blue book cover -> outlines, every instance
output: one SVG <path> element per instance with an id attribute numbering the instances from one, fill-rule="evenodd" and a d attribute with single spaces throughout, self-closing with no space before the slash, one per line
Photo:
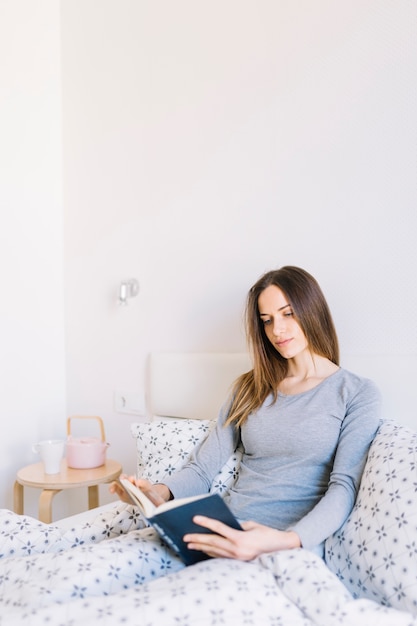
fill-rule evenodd
<path id="1" fill-rule="evenodd" d="M 145 494 L 129 481 L 122 478 L 120 481 L 130 497 L 134 505 L 138 506 L 146 520 L 154 527 L 165 543 L 175 551 L 187 566 L 188 565 L 210 558 L 206 553 L 189 549 L 183 540 L 183 536 L 188 533 L 211 533 L 208 529 L 198 525 L 193 520 L 194 515 L 202 515 L 216 519 L 235 529 L 242 530 L 241 526 L 229 508 L 218 494 L 206 494 L 194 497 L 171 500 L 156 507 Z"/>

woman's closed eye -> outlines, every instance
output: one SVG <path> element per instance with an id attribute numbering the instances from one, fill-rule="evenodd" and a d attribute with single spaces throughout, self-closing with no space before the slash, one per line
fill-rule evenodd
<path id="1" fill-rule="evenodd" d="M 292 309 L 291 309 L 284 311 L 281 313 L 283 318 L 289 318 L 294 317 L 294 313 Z M 261 321 L 264 326 L 267 326 L 273 323 L 273 320 L 270 318 L 261 318 Z"/>

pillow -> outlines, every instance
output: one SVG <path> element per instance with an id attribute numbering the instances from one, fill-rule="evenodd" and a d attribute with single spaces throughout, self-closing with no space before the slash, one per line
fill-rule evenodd
<path id="1" fill-rule="evenodd" d="M 326 541 L 326 561 L 330 569 L 337 575 L 356 598 L 368 598 L 387 606 L 417 614 L 417 433 L 391 420 L 382 424 L 370 448 L 357 499 L 351 514 L 341 529 Z"/>
<path id="2" fill-rule="evenodd" d="M 193 450 L 204 440 L 214 424 L 208 420 L 199 420 L 184 419 L 180 420 L 172 420 L 132 424 L 131 429 L 132 434 L 136 441 L 138 455 L 137 460 L 137 476 L 145 478 L 153 482 L 160 482 L 165 477 L 180 469 L 189 459 Z"/>
<path id="3" fill-rule="evenodd" d="M 243 450 L 239 446 L 230 457 L 218 474 L 214 478 L 210 489 L 210 493 L 219 493 L 222 497 L 231 488 L 236 481 L 239 473 L 240 462 L 242 457 Z"/>
<path id="4" fill-rule="evenodd" d="M 189 459 L 192 453 L 204 440 L 215 425 L 215 421 L 185 419 L 177 420 L 170 420 L 147 423 L 135 423 L 131 425 L 132 436 L 136 439 L 137 457 L 137 476 L 148 479 L 152 482 L 162 482 L 165 478 L 183 467 Z M 213 481 L 210 492 L 224 494 L 237 479 L 242 452 L 239 448 L 230 457 Z"/>

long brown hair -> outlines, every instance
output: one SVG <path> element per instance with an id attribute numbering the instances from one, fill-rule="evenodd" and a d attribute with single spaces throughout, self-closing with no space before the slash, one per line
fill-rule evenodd
<path id="1" fill-rule="evenodd" d="M 245 312 L 246 329 L 248 345 L 253 361 L 253 369 L 238 378 L 233 388 L 230 412 L 226 424 L 233 423 L 238 426 L 244 423 L 250 413 L 260 407 L 271 392 L 276 401 L 278 384 L 287 376 L 288 363 L 271 344 L 266 335 L 263 324 L 259 316 L 258 301 L 259 296 L 268 286 L 275 285 L 283 292 L 291 306 L 295 317 L 305 336 L 311 353 L 323 356 L 339 366 L 339 349 L 337 336 L 330 311 L 322 291 L 315 278 L 303 269 L 293 266 L 285 266 L 279 269 L 267 272 L 255 283 L 248 293 Z"/>

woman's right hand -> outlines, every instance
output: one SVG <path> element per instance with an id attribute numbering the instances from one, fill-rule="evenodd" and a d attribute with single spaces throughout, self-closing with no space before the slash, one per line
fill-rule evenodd
<path id="1" fill-rule="evenodd" d="M 144 479 L 137 479 L 133 476 L 122 475 L 121 477 L 126 478 L 146 494 L 149 499 L 157 506 L 171 499 L 172 495 L 167 486 L 162 484 L 153 484 L 149 481 Z M 109 491 L 117 496 L 121 501 L 132 504 L 132 502 L 129 496 L 119 481 L 114 481 L 110 486 Z"/>

